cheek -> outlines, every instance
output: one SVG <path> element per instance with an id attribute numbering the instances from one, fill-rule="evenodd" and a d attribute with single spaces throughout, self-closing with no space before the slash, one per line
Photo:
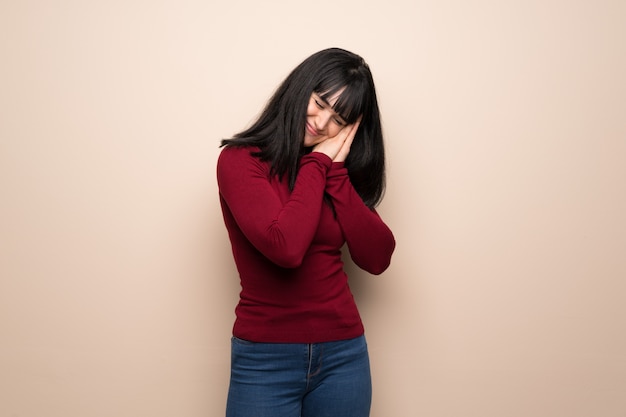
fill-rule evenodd
<path id="1" fill-rule="evenodd" d="M 333 137 L 335 136 L 341 131 L 342 127 L 337 125 L 336 124 L 331 122 L 331 123 L 328 129 L 328 135 L 329 137 Z"/>

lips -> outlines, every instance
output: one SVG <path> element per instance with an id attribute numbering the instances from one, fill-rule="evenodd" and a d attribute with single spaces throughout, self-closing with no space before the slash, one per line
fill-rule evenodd
<path id="1" fill-rule="evenodd" d="M 312 127 L 309 123 L 306 123 L 306 129 L 309 134 L 313 136 L 317 136 L 319 134 L 317 130 Z"/>

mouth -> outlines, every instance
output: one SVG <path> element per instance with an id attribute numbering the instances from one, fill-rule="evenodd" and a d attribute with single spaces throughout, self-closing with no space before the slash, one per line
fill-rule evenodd
<path id="1" fill-rule="evenodd" d="M 314 136 L 318 136 L 319 134 L 317 130 L 315 129 L 307 122 L 306 125 L 306 130 L 310 135 Z"/>

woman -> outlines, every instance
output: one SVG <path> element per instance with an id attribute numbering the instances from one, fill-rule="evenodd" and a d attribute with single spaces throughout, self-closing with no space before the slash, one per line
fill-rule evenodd
<path id="1" fill-rule="evenodd" d="M 292 71 L 275 93 L 256 122 L 249 128 L 222 143 L 223 149 L 218 160 L 217 173 L 221 205 L 242 287 L 233 330 L 230 385 L 226 413 L 227 417 L 338 417 L 364 417 L 369 415 L 371 396 L 370 368 L 363 326 L 343 269 L 340 250 L 346 243 L 355 265 L 373 274 L 380 274 L 388 267 L 395 244 L 393 234 L 373 209 L 382 199 L 385 177 L 383 138 L 374 84 L 369 68 L 362 58 L 343 49 L 333 48 L 313 54 Z"/>

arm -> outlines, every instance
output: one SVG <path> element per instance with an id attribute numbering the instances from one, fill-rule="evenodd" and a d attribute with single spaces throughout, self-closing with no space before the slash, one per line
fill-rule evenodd
<path id="1" fill-rule="evenodd" d="M 330 158 L 320 153 L 312 153 L 303 157 L 294 189 L 284 204 L 270 182 L 268 164 L 262 162 L 257 158 L 250 156 L 250 148 L 225 148 L 220 155 L 217 167 L 217 177 L 220 194 L 234 218 L 238 226 L 249 241 L 268 259 L 280 266 L 290 268 L 299 266 L 313 238 L 319 222 L 327 171 L 331 164 Z"/>
<path id="2" fill-rule="evenodd" d="M 376 211 L 369 208 L 365 205 L 350 182 L 347 171 L 342 162 L 334 162 L 328 174 L 326 190 L 331 197 L 339 223 L 347 242 L 351 257 L 356 265 L 368 272 L 378 275 L 386 270 L 390 263 L 392 254 L 395 248 L 395 240 L 391 231 L 382 220 Z"/>

